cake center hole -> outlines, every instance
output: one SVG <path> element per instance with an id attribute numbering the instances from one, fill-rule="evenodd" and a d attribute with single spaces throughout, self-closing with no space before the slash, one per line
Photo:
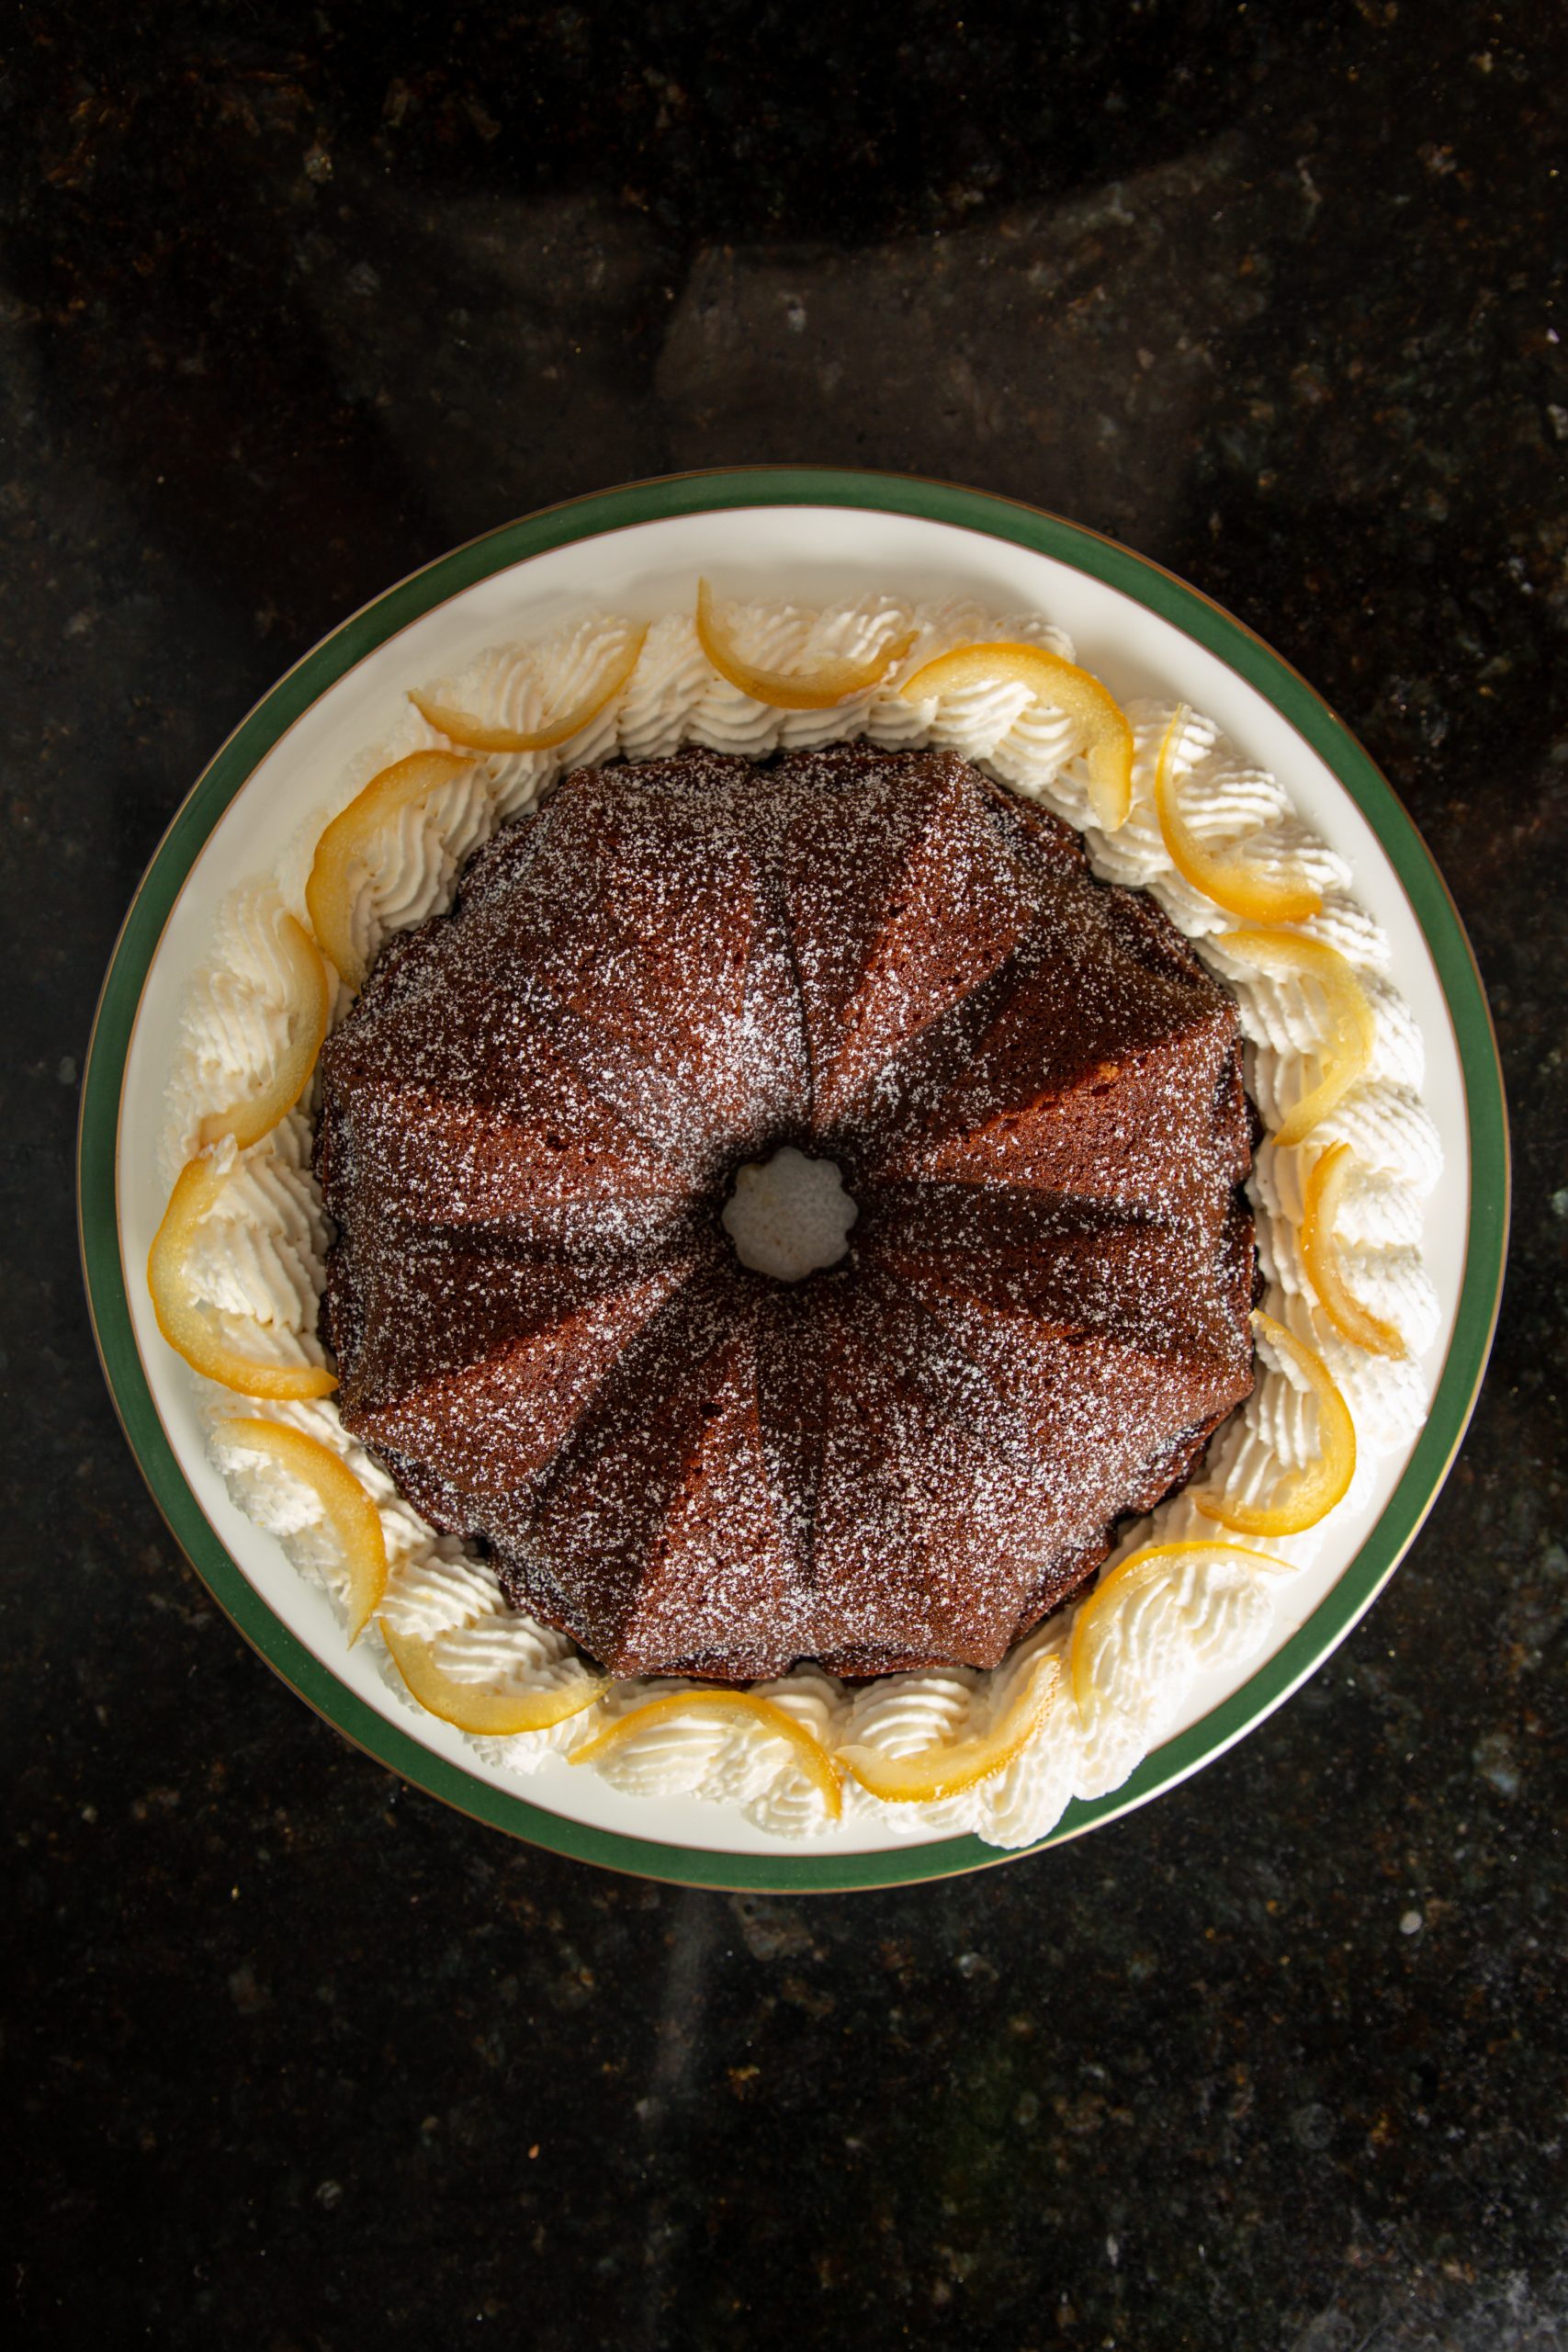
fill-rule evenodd
<path id="1" fill-rule="evenodd" d="M 837 1164 L 785 1146 L 765 1161 L 743 1163 L 737 1171 L 732 1193 L 721 1216 L 743 1266 L 783 1282 L 794 1283 L 839 1261 L 847 1250 L 849 1231 L 858 1213 L 856 1204 L 845 1191 Z"/>

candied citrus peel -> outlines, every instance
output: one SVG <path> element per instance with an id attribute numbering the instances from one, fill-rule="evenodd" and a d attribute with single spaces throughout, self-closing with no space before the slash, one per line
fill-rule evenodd
<path id="1" fill-rule="evenodd" d="M 350 989 L 362 986 L 367 967 L 354 940 L 355 871 L 373 833 L 403 808 L 441 790 L 474 766 L 471 759 L 439 750 L 412 753 L 379 772 L 324 830 L 318 842 L 305 896 L 310 921 L 321 948 Z"/>
<path id="2" fill-rule="evenodd" d="M 633 632 L 625 650 L 611 656 L 587 695 L 568 710 L 552 714 L 536 729 L 526 730 L 489 724 L 469 713 L 411 689 L 408 698 L 428 723 L 457 745 L 485 753 L 517 753 L 558 748 L 589 725 L 625 687 L 637 663 L 647 634 L 646 628 Z"/>
<path id="3" fill-rule="evenodd" d="M 1105 1695 L 1094 1672 L 1117 1608 L 1170 1574 L 1172 1563 L 1197 1555 L 1243 1559 L 1261 1572 L 1286 1573 L 1288 1564 L 1249 1548 L 1208 1539 L 1185 1539 L 1141 1548 L 1108 1573 L 1077 1613 L 1068 1654 L 1068 1677 L 1078 1713 L 1087 1718 Z"/>
<path id="4" fill-rule="evenodd" d="M 905 700 L 916 701 L 995 682 L 1023 684 L 1039 700 L 1063 711 L 1080 727 L 1089 781 L 1089 799 L 1096 824 L 1106 833 L 1123 825 L 1131 809 L 1134 737 L 1124 714 L 1104 685 L 1089 672 L 1042 647 L 1024 642 L 998 641 L 959 647 L 932 659 L 904 681 L 899 690 Z"/>
<path id="5" fill-rule="evenodd" d="M 295 1104 L 309 1083 L 328 1025 L 332 987 L 321 955 L 301 922 L 286 911 L 277 924 L 277 939 L 291 986 L 288 1041 L 267 1084 L 260 1092 L 224 1111 L 209 1114 L 200 1124 L 197 1141 L 205 1148 L 230 1137 L 243 1150 L 267 1134 Z"/>
<path id="6" fill-rule="evenodd" d="M 1192 1498 L 1200 1511 L 1233 1532 L 1268 1538 L 1295 1535 L 1315 1525 L 1342 1500 L 1353 1479 L 1358 1456 L 1353 1418 L 1320 1354 L 1262 1310 L 1255 1310 L 1251 1319 L 1259 1336 L 1306 1381 L 1317 1403 L 1319 1452 L 1316 1461 L 1289 1474 L 1276 1500 L 1265 1506 L 1235 1499 L 1209 1487 L 1195 1492 Z"/>
<path id="7" fill-rule="evenodd" d="M 627 1712 L 573 1751 L 570 1760 L 574 1765 L 600 1761 L 642 1732 L 672 1720 L 694 1717 L 738 1724 L 747 1722 L 789 1744 L 798 1766 L 821 1793 L 829 1817 L 839 1819 L 842 1807 L 841 1781 L 833 1758 L 809 1729 L 775 1702 L 754 1693 L 731 1690 L 669 1693 Z"/>
<path id="8" fill-rule="evenodd" d="M 197 1228 L 221 1195 L 230 1172 L 210 1149 L 196 1155 L 181 1171 L 148 1256 L 148 1283 L 158 1327 L 164 1340 L 194 1369 L 224 1387 L 250 1396 L 281 1401 L 311 1399 L 332 1393 L 338 1385 L 335 1375 L 321 1365 L 269 1363 L 247 1357 L 226 1340 L 218 1322 L 195 1297 L 189 1282 L 189 1256 Z"/>
<path id="9" fill-rule="evenodd" d="M 1328 1148 L 1314 1162 L 1305 1186 L 1300 1244 L 1307 1275 L 1328 1319 L 1340 1336 L 1369 1353 L 1400 1359 L 1407 1351 L 1399 1329 L 1360 1305 L 1347 1287 L 1335 1228 L 1346 1182 L 1355 1162 L 1348 1144 L 1338 1141 Z"/>
<path id="10" fill-rule="evenodd" d="M 368 1492 L 344 1462 L 324 1444 L 288 1424 L 259 1418 L 236 1418 L 218 1424 L 213 1434 L 225 1444 L 262 1453 L 310 1489 L 321 1506 L 349 1579 L 350 1645 L 356 1640 L 384 1596 L 389 1565 L 379 1514 Z"/>
<path id="11" fill-rule="evenodd" d="M 1061 1677 L 1060 1658 L 1054 1653 L 1038 1659 L 1023 1677 L 1018 1692 L 987 1733 L 956 1741 L 941 1742 L 910 1755 L 891 1756 L 863 1744 L 852 1743 L 838 1749 L 838 1759 L 870 1794 L 887 1804 L 942 1802 L 958 1795 L 1006 1770 L 1042 1728 L 1058 1697 Z"/>
<path id="12" fill-rule="evenodd" d="M 1250 922 L 1266 925 L 1296 923 L 1321 910 L 1322 893 L 1303 876 L 1269 876 L 1240 858 L 1217 856 L 1195 836 L 1182 813 L 1174 775 L 1176 754 L 1190 715 L 1188 706 L 1178 706 L 1165 732 L 1156 761 L 1154 788 L 1155 807 L 1167 853 L 1182 878 L 1222 909 Z"/>
<path id="13" fill-rule="evenodd" d="M 468 1734 L 501 1737 L 546 1729 L 592 1706 L 609 1686 L 604 1678 L 585 1672 L 581 1677 L 551 1689 L 494 1690 L 450 1675 L 437 1662 L 433 1643 L 414 1634 L 398 1633 L 383 1616 L 378 1626 L 396 1668 L 413 1698 L 428 1712 Z"/>
<path id="14" fill-rule="evenodd" d="M 826 709 L 878 685 L 914 642 L 914 631 L 886 641 L 875 652 L 859 661 L 843 658 L 824 659 L 809 671 L 783 673 L 753 665 L 741 657 L 728 628 L 718 619 L 709 582 L 699 580 L 695 625 L 701 648 L 720 675 L 740 691 L 771 707 L 794 710 Z"/>
<path id="15" fill-rule="evenodd" d="M 1262 929 L 1218 933 L 1212 943 L 1237 960 L 1272 978 L 1305 977 L 1316 982 L 1325 999 L 1331 1030 L 1322 1056 L 1323 1076 L 1296 1104 L 1274 1135 L 1280 1148 L 1295 1147 L 1336 1107 L 1368 1068 L 1375 1046 L 1376 1023 L 1372 1007 L 1347 959 L 1325 943 L 1289 931 Z"/>

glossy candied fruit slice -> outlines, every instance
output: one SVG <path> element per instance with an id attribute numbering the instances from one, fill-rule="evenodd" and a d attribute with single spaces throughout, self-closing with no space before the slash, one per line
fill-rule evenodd
<path id="1" fill-rule="evenodd" d="M 808 672 L 781 673 L 749 663 L 740 654 L 728 629 L 718 617 L 709 582 L 699 581 L 695 625 L 701 647 L 713 665 L 728 682 L 754 699 L 773 707 L 800 711 L 826 709 L 878 685 L 914 642 L 914 631 L 886 641 L 873 654 L 858 661 L 842 658 L 823 660 Z"/>
<path id="2" fill-rule="evenodd" d="M 1089 672 L 1043 648 L 1024 642 L 997 641 L 962 646 L 932 659 L 903 682 L 899 691 L 906 700 L 919 701 L 996 682 L 1015 682 L 1028 686 L 1037 700 L 1063 711 L 1079 726 L 1089 782 L 1089 799 L 1096 824 L 1107 833 L 1123 825 L 1131 808 L 1134 736 L 1124 714 L 1106 687 Z"/>
<path id="3" fill-rule="evenodd" d="M 1212 944 L 1239 962 L 1273 978 L 1304 978 L 1315 982 L 1326 1002 L 1330 1031 L 1320 1056 L 1324 1071 L 1317 1084 L 1301 1098 L 1274 1136 L 1280 1149 L 1295 1147 L 1337 1106 L 1369 1067 L 1376 1041 L 1376 1023 L 1372 1008 L 1348 960 L 1326 943 L 1286 930 L 1258 929 L 1216 933 Z"/>
<path id="4" fill-rule="evenodd" d="M 442 790 L 473 768 L 472 759 L 439 750 L 411 754 L 380 771 L 324 830 L 318 842 L 306 892 L 307 908 L 319 944 L 349 987 L 357 989 L 366 978 L 367 963 L 355 944 L 353 921 L 356 873 L 374 833 L 403 808 Z"/>
<path id="5" fill-rule="evenodd" d="M 434 1643 L 413 1634 L 397 1632 L 383 1616 L 378 1624 L 389 1654 L 409 1691 L 426 1711 L 463 1731 L 479 1736 L 503 1737 L 548 1728 L 592 1706 L 609 1686 L 605 1679 L 586 1669 L 550 1688 L 492 1690 L 448 1674 L 437 1660 Z"/>
<path id="6" fill-rule="evenodd" d="M 1288 1574 L 1289 1564 L 1250 1548 L 1206 1539 L 1186 1540 L 1143 1547 L 1106 1574 L 1091 1595 L 1077 1611 L 1068 1653 L 1067 1672 L 1074 1700 L 1079 1713 L 1087 1721 L 1106 1695 L 1097 1672 L 1118 1611 L 1151 1587 L 1164 1580 L 1194 1555 L 1246 1560 L 1257 1573 Z"/>
<path id="7" fill-rule="evenodd" d="M 1342 1338 L 1368 1352 L 1394 1360 L 1407 1353 L 1403 1337 L 1393 1324 L 1376 1316 L 1358 1302 L 1346 1284 L 1336 1225 L 1347 1181 L 1355 1163 L 1349 1144 L 1337 1141 L 1318 1157 L 1306 1182 L 1300 1242 L 1305 1270 L 1327 1318 Z"/>
<path id="8" fill-rule="evenodd" d="M 1275 1500 L 1267 1505 L 1254 1504 L 1206 1487 L 1192 1495 L 1201 1513 L 1234 1532 L 1269 1539 L 1298 1534 L 1319 1523 L 1344 1498 L 1353 1479 L 1358 1455 L 1352 1415 L 1320 1355 L 1265 1312 L 1255 1310 L 1251 1319 L 1259 1336 L 1304 1380 L 1317 1402 L 1319 1451 L 1316 1461 L 1287 1475 Z"/>
<path id="9" fill-rule="evenodd" d="M 330 1018 L 332 986 L 323 958 L 310 934 L 293 914 L 284 913 L 277 925 L 278 943 L 290 984 L 288 1043 L 266 1086 L 258 1093 L 224 1111 L 210 1114 L 201 1122 L 197 1141 L 205 1148 L 230 1138 L 243 1150 L 265 1136 L 295 1104 L 310 1082 Z"/>
<path id="10" fill-rule="evenodd" d="M 787 1741 L 797 1765 L 821 1794 L 829 1818 L 839 1819 L 842 1807 L 841 1781 L 833 1758 L 809 1729 L 782 1707 L 757 1693 L 726 1690 L 668 1693 L 627 1712 L 571 1753 L 572 1764 L 596 1763 L 615 1752 L 642 1732 L 677 1719 L 718 1720 L 731 1726 L 750 1724 L 766 1735 Z"/>
<path id="11" fill-rule="evenodd" d="M 1040 1732 L 1057 1700 L 1061 1687 L 1061 1662 L 1055 1653 L 1041 1657 L 1026 1674 L 1010 1702 L 987 1733 L 956 1741 L 939 1743 L 910 1755 L 891 1757 L 863 1744 L 849 1744 L 837 1750 L 838 1759 L 867 1792 L 887 1804 L 942 1803 L 1004 1771 Z"/>
<path id="12" fill-rule="evenodd" d="M 264 1454 L 311 1490 L 321 1504 L 348 1577 L 351 1645 L 385 1597 L 388 1562 L 380 1518 L 373 1499 L 347 1465 L 324 1444 L 289 1425 L 260 1418 L 235 1418 L 218 1424 L 213 1435 L 227 1445 Z"/>
<path id="13" fill-rule="evenodd" d="M 1177 870 L 1188 883 L 1224 910 L 1256 925 L 1280 925 L 1302 922 L 1321 910 L 1322 894 L 1304 876 L 1269 876 L 1240 858 L 1217 856 L 1193 833 L 1183 814 L 1174 773 L 1175 756 L 1191 713 L 1185 705 L 1177 707 L 1166 730 L 1156 761 L 1154 791 L 1156 810 L 1167 852 Z"/>
<path id="14" fill-rule="evenodd" d="M 322 1366 L 274 1364 L 251 1359 L 229 1343 L 216 1319 L 195 1296 L 189 1279 L 189 1257 L 197 1231 L 222 1193 L 230 1170 L 213 1149 L 197 1154 L 180 1172 L 148 1257 L 148 1284 L 159 1329 L 166 1342 L 195 1370 L 224 1387 L 246 1396 L 279 1401 L 310 1399 L 331 1394 L 338 1385 L 336 1375 Z"/>
<path id="15" fill-rule="evenodd" d="M 555 749 L 582 730 L 617 696 L 628 682 L 639 658 L 647 634 L 646 628 L 633 632 L 625 648 L 610 656 L 588 694 L 575 706 L 548 717 L 538 729 L 526 730 L 488 724 L 470 713 L 411 689 L 408 698 L 428 723 L 457 745 L 484 753 L 511 754 Z"/>

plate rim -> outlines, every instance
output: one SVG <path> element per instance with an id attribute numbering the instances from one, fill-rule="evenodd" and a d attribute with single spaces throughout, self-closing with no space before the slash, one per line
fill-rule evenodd
<path id="1" fill-rule="evenodd" d="M 1382 772 L 1326 700 L 1247 624 L 1176 574 L 1115 539 L 1028 503 L 932 478 L 861 469 L 764 466 L 703 469 L 636 481 L 558 503 L 500 525 L 432 560 L 360 606 L 299 658 L 236 724 L 185 795 L 149 860 L 112 947 L 85 1057 L 77 1133 L 78 1238 L 88 1314 L 103 1373 L 127 1442 L 169 1531 L 222 1612 L 278 1677 L 355 1747 L 451 1807 L 531 1844 L 643 1878 L 732 1892 L 852 1892 L 932 1881 L 999 1866 L 1076 1838 L 1141 1806 L 1224 1754 L 1286 1701 L 1351 1632 L 1394 1573 L 1436 1500 L 1468 1427 L 1484 1374 L 1499 1312 L 1509 1223 L 1510 1155 L 1504 1083 L 1489 1005 L 1464 923 L 1431 853 Z M 285 1626 L 235 1564 L 198 1505 L 162 1429 L 130 1324 L 118 1221 L 118 1139 L 124 1067 L 142 989 L 175 901 L 209 835 L 269 750 L 319 697 L 399 629 L 495 572 L 561 546 L 646 523 L 751 505 L 839 506 L 904 514 L 1018 544 L 1101 581 L 1202 645 L 1272 705 L 1320 756 L 1373 830 L 1421 929 L 1452 1024 L 1465 1101 L 1471 1181 L 1464 1267 L 1454 1326 L 1426 1424 L 1383 1510 L 1342 1575 L 1280 1648 L 1206 1715 L 1145 1757 L 1122 1786 L 1095 1800 L 1075 1799 L 1051 1832 L 1025 1849 L 999 1850 L 971 1836 L 852 1854 L 726 1852 L 630 1835 L 561 1816 L 437 1755 L 350 1690 Z"/>

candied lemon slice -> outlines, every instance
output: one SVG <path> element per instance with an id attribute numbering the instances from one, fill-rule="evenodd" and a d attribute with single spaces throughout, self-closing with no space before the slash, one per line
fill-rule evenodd
<path id="1" fill-rule="evenodd" d="M 1248 930 L 1218 933 L 1212 942 L 1237 960 L 1272 978 L 1305 977 L 1316 982 L 1326 1001 L 1331 1032 L 1322 1057 L 1324 1068 L 1320 1081 L 1301 1099 L 1279 1128 L 1273 1139 L 1281 1149 L 1297 1146 L 1348 1093 L 1370 1064 L 1377 1035 L 1373 1010 L 1348 960 L 1327 944 L 1290 931 Z"/>
<path id="2" fill-rule="evenodd" d="M 735 1723 L 751 1722 L 766 1733 L 788 1741 L 798 1765 L 821 1793 L 830 1818 L 840 1818 L 842 1804 L 840 1779 L 832 1757 L 807 1727 L 773 1702 L 751 1692 L 726 1690 L 671 1693 L 656 1699 L 624 1714 L 571 1753 L 573 1765 L 599 1761 L 644 1731 L 675 1719 L 693 1717 Z"/>
<path id="3" fill-rule="evenodd" d="M 397 1632 L 383 1616 L 378 1624 L 391 1657 L 411 1693 L 424 1709 L 464 1732 L 501 1737 L 548 1728 L 592 1706 L 609 1686 L 604 1678 L 587 1673 L 557 1688 L 497 1691 L 449 1675 L 436 1662 L 434 1643 L 415 1634 Z"/>
<path id="4" fill-rule="evenodd" d="M 225 1443 L 264 1454 L 311 1489 L 322 1507 L 349 1577 L 350 1643 L 355 1641 L 384 1596 L 389 1564 L 379 1514 L 368 1492 L 344 1462 L 321 1442 L 286 1424 L 259 1418 L 236 1418 L 219 1423 L 213 1434 Z"/>
<path id="5" fill-rule="evenodd" d="M 225 1339 L 219 1325 L 194 1296 L 189 1282 L 188 1260 L 196 1231 L 220 1197 L 229 1175 L 209 1150 L 189 1160 L 177 1179 L 148 1258 L 148 1283 L 158 1327 L 166 1342 L 198 1373 L 238 1394 L 275 1400 L 304 1400 L 330 1394 L 338 1385 L 335 1375 L 322 1366 L 270 1364 L 245 1356 Z"/>
<path id="6" fill-rule="evenodd" d="M 552 714 L 537 729 L 525 730 L 488 724 L 470 713 L 436 701 L 419 691 L 410 690 L 409 699 L 431 726 L 462 747 L 487 753 L 517 753 L 553 749 L 571 739 L 598 716 L 626 684 L 638 661 L 647 634 L 646 628 L 634 633 L 624 651 L 611 656 L 589 695 L 566 712 Z"/>
<path id="7" fill-rule="evenodd" d="M 1188 1539 L 1140 1548 L 1104 1577 L 1090 1598 L 1077 1611 L 1068 1655 L 1068 1675 L 1076 1704 L 1086 1718 L 1104 1695 L 1096 1677 L 1096 1668 L 1106 1643 L 1117 1608 L 1170 1574 L 1172 1563 L 1194 1555 L 1217 1555 L 1243 1559 L 1264 1572 L 1287 1573 L 1288 1564 L 1251 1549 L 1217 1541 Z"/>
<path id="8" fill-rule="evenodd" d="M 1360 1305 L 1346 1286 L 1335 1227 L 1346 1181 L 1354 1163 L 1349 1145 L 1340 1141 L 1329 1147 L 1315 1161 L 1306 1182 L 1300 1243 L 1306 1272 L 1328 1320 L 1343 1338 L 1370 1353 L 1401 1359 L 1407 1351 L 1398 1329 Z"/>
<path id="9" fill-rule="evenodd" d="M 1182 813 L 1173 771 L 1176 752 L 1191 713 L 1185 705 L 1177 707 L 1164 735 L 1156 762 L 1154 790 L 1156 810 L 1167 852 L 1181 877 L 1224 910 L 1251 922 L 1266 925 L 1296 923 L 1321 910 L 1321 892 L 1304 877 L 1270 877 L 1239 858 L 1218 856 L 1205 847 L 1190 828 Z"/>
<path id="10" fill-rule="evenodd" d="M 1234 1532 L 1269 1538 L 1297 1534 L 1315 1525 L 1344 1498 L 1355 1475 L 1357 1446 L 1353 1418 L 1320 1355 L 1262 1310 L 1255 1310 L 1251 1319 L 1260 1337 L 1305 1378 L 1317 1402 L 1319 1450 L 1317 1461 L 1288 1475 L 1276 1502 L 1262 1506 L 1231 1498 L 1210 1487 L 1193 1493 L 1193 1502 L 1203 1514 Z"/>
<path id="11" fill-rule="evenodd" d="M 858 661 L 842 658 L 828 658 L 807 672 L 782 673 L 750 664 L 739 654 L 728 629 L 718 619 L 708 581 L 699 581 L 695 625 L 701 646 L 712 664 L 728 682 L 756 700 L 774 707 L 795 710 L 826 709 L 879 684 L 914 641 L 914 631 L 887 641 L 873 654 Z"/>
<path id="12" fill-rule="evenodd" d="M 1052 1654 L 1038 1660 L 1022 1679 L 1021 1688 L 987 1733 L 956 1741 L 941 1742 L 910 1755 L 890 1756 L 863 1744 L 852 1743 L 838 1749 L 838 1759 L 862 1786 L 882 1802 L 901 1804 L 945 1801 L 1003 1771 L 1043 1726 L 1059 1692 L 1061 1670 L 1059 1657 Z"/>
<path id="13" fill-rule="evenodd" d="M 1089 673 L 1041 647 L 1027 643 L 1000 641 L 965 645 L 934 658 L 904 682 L 899 691 L 906 700 L 922 700 L 995 681 L 1023 683 L 1041 702 L 1061 709 L 1081 728 L 1089 781 L 1089 798 L 1096 823 L 1104 832 L 1115 831 L 1124 823 L 1131 808 L 1134 737 L 1125 716 L 1107 689 Z"/>
<path id="14" fill-rule="evenodd" d="M 328 1025 L 332 988 L 321 955 L 302 924 L 292 914 L 285 913 L 277 925 L 277 937 L 292 988 L 288 1044 L 267 1085 L 261 1092 L 227 1110 L 208 1114 L 201 1123 L 197 1140 L 205 1148 L 230 1137 L 243 1150 L 269 1132 L 295 1104 L 308 1085 Z"/>
<path id="15" fill-rule="evenodd" d="M 349 987 L 356 989 L 363 984 L 367 967 L 354 942 L 355 871 L 373 833 L 404 808 L 444 788 L 472 767 L 473 760 L 443 751 L 426 751 L 408 756 L 379 772 L 324 830 L 318 842 L 305 896 L 308 910 L 319 944 Z"/>

